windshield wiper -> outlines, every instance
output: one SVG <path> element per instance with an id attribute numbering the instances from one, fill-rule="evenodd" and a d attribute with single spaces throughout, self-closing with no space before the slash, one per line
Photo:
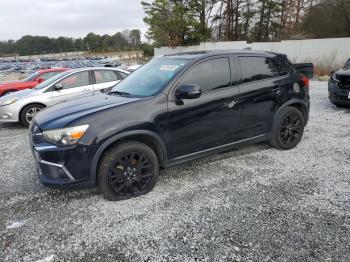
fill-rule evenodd
<path id="1" fill-rule="evenodd" d="M 118 91 L 112 91 L 108 93 L 111 94 L 116 94 L 122 96 L 130 96 L 131 94 L 126 92 Z"/>

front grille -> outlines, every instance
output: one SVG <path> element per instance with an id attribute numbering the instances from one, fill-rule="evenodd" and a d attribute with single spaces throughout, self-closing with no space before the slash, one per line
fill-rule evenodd
<path id="1" fill-rule="evenodd" d="M 339 81 L 338 86 L 340 87 L 338 88 L 350 90 L 350 76 L 338 75 L 336 75 L 336 77 Z"/>

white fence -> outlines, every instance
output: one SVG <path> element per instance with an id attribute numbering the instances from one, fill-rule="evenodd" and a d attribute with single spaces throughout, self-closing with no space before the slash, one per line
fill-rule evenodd
<path id="1" fill-rule="evenodd" d="M 254 50 L 260 50 L 269 51 L 286 54 L 292 62 L 311 62 L 317 65 L 323 66 L 336 67 L 343 65 L 346 60 L 350 57 L 350 38 L 334 38 L 330 39 L 320 39 L 298 40 L 292 40 L 277 42 L 260 42 L 248 44 L 246 41 L 224 42 L 206 42 L 196 46 L 181 47 L 171 48 L 167 47 L 155 48 L 155 56 L 156 56 L 181 52 L 188 52 L 208 50 L 216 50 L 239 49 L 250 47 Z"/>

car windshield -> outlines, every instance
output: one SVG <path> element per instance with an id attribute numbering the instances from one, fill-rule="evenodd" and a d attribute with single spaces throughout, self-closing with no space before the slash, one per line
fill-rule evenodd
<path id="1" fill-rule="evenodd" d="M 34 72 L 36 73 L 33 73 L 29 75 L 23 79 L 22 78 L 22 82 L 26 82 L 33 81 L 39 74 L 39 72 Z"/>
<path id="2" fill-rule="evenodd" d="M 66 71 L 65 71 L 54 76 L 43 82 L 35 87 L 35 89 L 40 90 L 38 89 L 42 89 L 46 87 L 56 81 L 68 74 L 70 73 L 70 70 Z"/>
<path id="3" fill-rule="evenodd" d="M 113 88 L 109 94 L 115 94 L 129 96 L 142 97 L 146 97 L 151 96 L 157 93 L 165 87 L 173 77 L 190 61 L 186 59 L 164 58 L 154 58 L 148 63 L 138 69 L 127 77 L 121 82 L 115 86 Z"/>

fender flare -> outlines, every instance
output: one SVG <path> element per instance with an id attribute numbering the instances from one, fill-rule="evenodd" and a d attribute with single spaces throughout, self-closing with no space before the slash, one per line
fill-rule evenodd
<path id="1" fill-rule="evenodd" d="M 98 149 L 94 155 L 92 162 L 92 165 L 90 173 L 90 180 L 96 182 L 97 176 L 97 170 L 99 162 L 103 154 L 108 147 L 118 140 L 132 136 L 139 135 L 145 135 L 151 137 L 156 140 L 160 147 L 162 152 L 162 161 L 163 163 L 167 161 L 167 150 L 165 144 L 161 138 L 160 136 L 153 132 L 148 130 L 132 130 L 134 131 L 129 131 L 121 133 L 110 138 L 101 145 Z"/>
<path id="2" fill-rule="evenodd" d="M 288 101 L 281 106 L 279 107 L 274 116 L 274 120 L 278 114 L 279 114 L 281 110 L 288 106 L 295 104 L 297 104 L 301 105 L 305 109 L 307 113 L 305 116 L 303 112 L 302 112 L 305 118 L 306 118 L 305 121 L 307 123 L 309 119 L 309 109 L 310 111 L 309 105 L 306 101 L 299 99 L 293 99 Z"/>

